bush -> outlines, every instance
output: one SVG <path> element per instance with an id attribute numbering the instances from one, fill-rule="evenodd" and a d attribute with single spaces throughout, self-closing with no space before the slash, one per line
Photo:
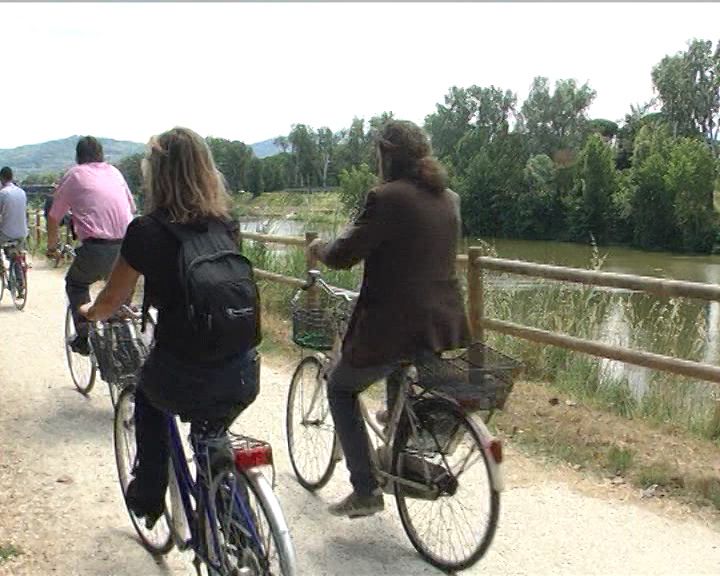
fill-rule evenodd
<path id="1" fill-rule="evenodd" d="M 367 164 L 362 164 L 358 167 L 352 167 L 350 171 L 344 169 L 340 174 L 340 198 L 344 209 L 350 218 L 353 219 L 358 215 L 364 204 L 367 192 L 376 184 L 377 180 L 376 176 L 371 172 Z"/>

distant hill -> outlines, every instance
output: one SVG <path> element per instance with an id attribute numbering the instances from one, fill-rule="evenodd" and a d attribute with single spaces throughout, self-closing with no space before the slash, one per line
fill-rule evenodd
<path id="1" fill-rule="evenodd" d="M 50 141 L 37 144 L 26 145 L 10 149 L 0 149 L 0 165 L 11 167 L 19 179 L 30 173 L 55 173 L 62 172 L 75 163 L 75 149 L 79 136 L 72 136 L 64 139 Z M 106 160 L 112 163 L 118 161 L 124 157 L 144 150 L 144 145 L 139 143 L 105 138 L 100 138 L 104 151 Z"/>
<path id="2" fill-rule="evenodd" d="M 0 166 L 10 166 L 19 180 L 31 173 L 38 174 L 57 173 L 62 172 L 74 164 L 75 154 L 75 149 L 79 136 L 72 136 L 67 138 L 8 149 L 0 149 Z M 100 138 L 108 162 L 115 163 L 127 156 L 144 151 L 145 145 L 137 142 L 116 140 L 107 138 Z M 273 138 L 250 145 L 257 157 L 262 158 L 274 155 L 280 152 L 279 148 L 273 144 Z"/>
<path id="3" fill-rule="evenodd" d="M 281 152 L 281 149 L 273 143 L 274 139 L 269 139 L 251 145 L 252 148 L 255 154 L 258 158 L 263 158 L 275 155 Z"/>

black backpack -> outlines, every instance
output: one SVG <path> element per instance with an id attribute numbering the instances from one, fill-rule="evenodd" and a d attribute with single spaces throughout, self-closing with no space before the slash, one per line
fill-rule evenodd
<path id="1" fill-rule="evenodd" d="M 259 292 L 255 281 L 252 263 L 239 252 L 225 225 L 220 220 L 209 220 L 206 230 L 198 231 L 189 226 L 172 223 L 159 214 L 151 214 L 151 218 L 160 224 L 179 241 L 178 258 L 179 278 L 185 304 L 184 310 L 193 332 L 192 336 L 204 350 L 211 351 L 208 360 L 220 359 L 249 351 L 261 342 L 260 307 Z M 149 304 L 146 298 L 143 304 L 143 314 L 146 318 Z"/>

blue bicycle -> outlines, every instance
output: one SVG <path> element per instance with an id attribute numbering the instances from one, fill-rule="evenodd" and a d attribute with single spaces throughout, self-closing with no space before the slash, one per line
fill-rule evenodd
<path id="1" fill-rule="evenodd" d="M 131 520 L 145 547 L 154 554 L 167 554 L 175 544 L 181 550 L 193 550 L 193 563 L 198 575 L 219 576 L 294 576 L 296 572 L 294 551 L 288 528 L 278 501 L 273 492 L 274 472 L 272 449 L 268 443 L 213 427 L 207 423 L 193 423 L 189 437 L 192 457 L 188 460 L 176 417 L 168 417 L 171 443 L 169 484 L 164 516 L 150 529 L 128 509 Z M 134 417 L 135 387 L 127 387 L 120 395 L 117 402 L 114 423 L 114 441 L 119 478 L 124 497 L 136 462 L 135 427 Z M 271 481 L 265 476 L 263 469 L 272 471 Z"/>

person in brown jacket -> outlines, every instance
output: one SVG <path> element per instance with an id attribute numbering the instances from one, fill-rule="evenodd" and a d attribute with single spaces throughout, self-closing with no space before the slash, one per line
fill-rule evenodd
<path id="1" fill-rule="evenodd" d="M 355 517 L 373 514 L 384 508 L 382 492 L 372 472 L 367 435 L 357 399 L 357 395 L 379 379 L 388 378 L 388 403 L 392 406 L 394 398 L 392 381 L 400 376 L 402 362 L 411 362 L 423 353 L 444 351 L 466 346 L 469 341 L 469 328 L 462 295 L 455 271 L 455 262 L 461 225 L 458 195 L 447 188 L 447 177 L 440 163 L 433 157 L 427 135 L 412 122 L 392 120 L 385 124 L 378 136 L 377 147 L 381 185 L 368 192 L 362 213 L 337 239 L 329 243 L 316 240 L 307 249 L 329 268 L 349 268 L 364 260 L 364 274 L 360 294 L 343 343 L 342 354 L 329 379 L 328 394 L 331 411 L 350 473 L 353 493 L 329 509 L 333 515 Z"/>

